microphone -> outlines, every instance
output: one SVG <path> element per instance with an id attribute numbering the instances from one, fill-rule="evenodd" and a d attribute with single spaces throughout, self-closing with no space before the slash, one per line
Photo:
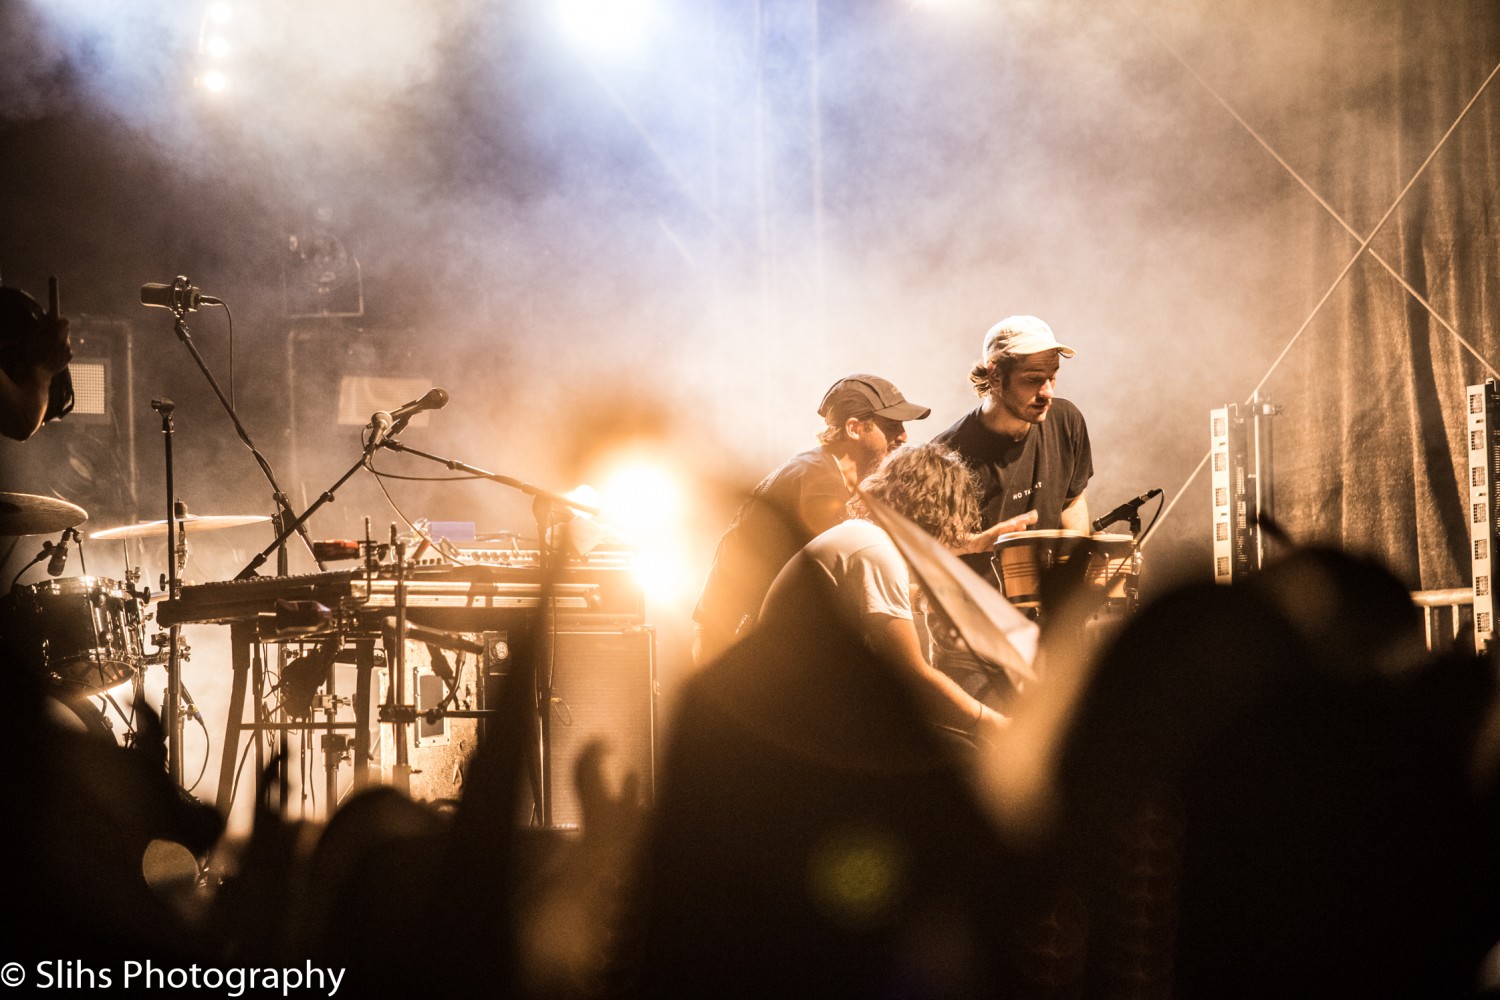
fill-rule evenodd
<path id="1" fill-rule="evenodd" d="M 186 276 L 177 276 L 171 284 L 149 283 L 142 285 L 140 295 L 142 304 L 149 307 L 165 308 L 178 313 L 197 311 L 201 305 L 223 305 L 222 300 L 212 296 L 203 295 L 198 288 L 192 285 Z"/>
<path id="2" fill-rule="evenodd" d="M 372 449 L 379 446 L 389 434 L 399 432 L 414 415 L 423 411 L 443 408 L 449 402 L 449 395 L 444 389 L 435 387 L 419 398 L 404 404 L 391 411 L 377 411 L 372 415 L 369 425 L 373 430 L 370 445 Z"/>
<path id="3" fill-rule="evenodd" d="M 47 566 L 47 573 L 53 577 L 58 577 L 64 572 L 68 551 L 68 538 L 72 529 L 65 529 L 58 542 L 49 545 L 50 557 Z"/>
<path id="4" fill-rule="evenodd" d="M 1144 494 L 1117 507 L 1105 515 L 1092 522 L 1092 530 L 1098 533 L 1102 528 L 1114 523 L 1134 516 L 1141 506 L 1163 492 L 1160 488 L 1153 488 Z"/>

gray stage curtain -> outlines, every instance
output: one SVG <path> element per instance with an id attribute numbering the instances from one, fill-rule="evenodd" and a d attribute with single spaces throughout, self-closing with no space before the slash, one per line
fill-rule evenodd
<path id="1" fill-rule="evenodd" d="M 1492 377 L 1480 362 L 1368 253 L 1361 257 L 1265 386 L 1284 411 L 1275 422 L 1277 513 L 1297 538 L 1333 542 L 1381 556 L 1413 588 L 1466 586 L 1469 582 L 1467 457 L 1465 387 Z M 1319 127 L 1289 126 L 1288 159 L 1363 238 L 1369 234 L 1500 60 L 1500 7 L 1493 2 L 1385 1 L 1361 4 L 1325 4 L 1320 73 L 1284 114 Z M 1371 244 L 1492 365 L 1500 369 L 1500 78 L 1489 86 Z M 1360 244 L 1317 207 L 1300 233 L 1288 233 L 1287 252 L 1304 261 L 1291 279 L 1304 288 L 1308 315 Z"/>

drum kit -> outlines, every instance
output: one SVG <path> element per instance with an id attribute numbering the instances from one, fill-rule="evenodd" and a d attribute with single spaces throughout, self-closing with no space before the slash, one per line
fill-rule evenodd
<path id="1" fill-rule="evenodd" d="M 145 653 L 148 591 L 135 588 L 141 571 L 129 569 L 126 582 L 86 574 L 13 587 L 0 601 L 0 638 L 9 664 L 38 673 L 47 682 L 49 697 L 83 720 L 85 730 L 109 732 L 111 726 L 89 699 L 108 696 L 112 689 L 128 681 L 141 682 L 146 667 L 164 662 L 165 653 Z M 77 527 L 89 518 L 85 509 L 61 499 L 21 493 L 0 493 L 0 537 L 63 533 L 62 540 L 44 543 L 42 551 L 21 572 L 50 555 L 49 573 L 62 573 L 68 536 L 78 539 Z M 161 519 L 92 532 L 90 540 L 130 540 L 166 537 L 169 523 Z M 195 532 L 269 521 L 266 516 L 209 516 L 185 515 L 177 520 L 180 531 Z"/>

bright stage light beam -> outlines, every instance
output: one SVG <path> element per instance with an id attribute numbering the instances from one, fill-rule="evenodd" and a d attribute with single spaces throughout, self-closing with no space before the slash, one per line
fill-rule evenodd
<path id="1" fill-rule="evenodd" d="M 211 70 L 204 73 L 200 79 L 202 86 L 212 93 L 222 93 L 228 88 L 229 80 L 223 72 L 216 70 Z"/>
<path id="2" fill-rule="evenodd" d="M 612 521 L 633 535 L 648 536 L 659 534 L 676 524 L 681 511 L 682 501 L 679 487 L 674 477 L 659 465 L 633 462 L 616 468 L 599 491 L 599 504 Z"/>
<path id="3" fill-rule="evenodd" d="M 628 51 L 638 45 L 645 37 L 654 19 L 654 3 L 650 0 L 558 0 L 557 13 L 562 30 L 578 45 L 597 52 Z"/>
<path id="4" fill-rule="evenodd" d="M 673 603 L 682 601 L 696 583 L 682 537 L 681 522 L 684 502 L 681 483 L 667 468 L 649 459 L 635 458 L 618 465 L 602 482 L 598 495 L 602 516 L 635 550 L 631 563 L 632 573 L 649 599 Z"/>

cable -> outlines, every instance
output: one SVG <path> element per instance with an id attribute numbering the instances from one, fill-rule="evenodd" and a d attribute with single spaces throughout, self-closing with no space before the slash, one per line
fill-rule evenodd
<path id="1" fill-rule="evenodd" d="M 199 714 L 198 723 L 205 739 L 205 748 L 199 773 L 194 779 L 191 785 L 184 790 L 191 794 L 198 786 L 205 776 L 212 753 L 212 739 L 206 723 Z"/>
<path id="2" fill-rule="evenodd" d="M 435 552 L 455 566 L 471 566 L 479 564 L 471 560 L 466 561 L 458 558 L 445 551 L 426 529 L 420 527 L 401 510 L 387 490 L 380 474 L 375 473 L 375 482 L 388 503 L 398 516 L 411 530 L 415 534 Z M 369 470 L 374 472 L 373 467 Z"/>
<path id="3" fill-rule="evenodd" d="M 228 394 L 231 408 L 235 408 L 235 381 L 234 372 L 235 368 L 234 331 L 232 316 L 229 305 L 221 300 L 219 304 L 224 310 L 228 321 L 228 337 L 229 351 L 228 380 L 229 390 Z"/>
<path id="4" fill-rule="evenodd" d="M 475 475 L 437 476 L 416 476 L 391 473 L 382 471 L 375 468 L 373 462 L 373 452 L 370 447 L 370 435 L 366 432 L 371 429 L 367 426 L 361 434 L 362 445 L 368 453 L 364 464 L 366 469 L 378 479 L 385 478 L 404 481 L 427 482 L 457 482 L 481 480 L 488 477 Z"/>

